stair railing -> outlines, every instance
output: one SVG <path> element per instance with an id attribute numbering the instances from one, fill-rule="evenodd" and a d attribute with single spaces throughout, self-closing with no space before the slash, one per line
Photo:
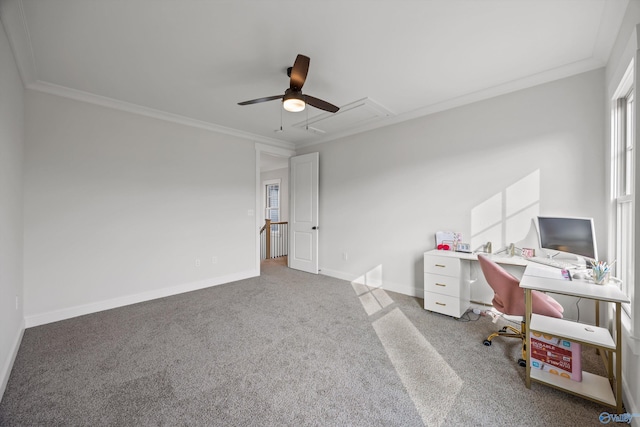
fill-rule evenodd
<path id="1" fill-rule="evenodd" d="M 269 219 L 265 219 L 265 225 L 260 230 L 261 259 L 269 259 L 276 258 L 288 255 L 288 222 L 273 222 Z"/>

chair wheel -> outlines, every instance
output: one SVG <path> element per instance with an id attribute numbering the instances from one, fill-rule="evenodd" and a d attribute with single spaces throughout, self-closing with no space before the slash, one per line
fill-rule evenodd
<path id="1" fill-rule="evenodd" d="M 483 344 L 486 346 L 491 346 L 492 344 L 492 342 L 490 340 L 486 339 L 483 342 Z"/>
<path id="2" fill-rule="evenodd" d="M 518 365 L 522 367 L 526 367 L 526 360 L 521 358 L 519 359 L 518 360 Z"/>
<path id="3" fill-rule="evenodd" d="M 507 331 L 507 327 L 505 326 L 506 327 L 502 327 L 500 330 L 500 332 L 505 332 Z"/>

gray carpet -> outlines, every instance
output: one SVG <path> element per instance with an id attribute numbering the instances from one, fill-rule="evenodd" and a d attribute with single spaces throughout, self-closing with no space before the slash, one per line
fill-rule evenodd
<path id="1" fill-rule="evenodd" d="M 524 387 L 524 369 L 517 366 L 518 345 L 515 341 L 497 340 L 491 348 L 481 345 L 485 335 L 498 328 L 487 316 L 467 323 L 423 310 L 419 299 L 354 285 L 348 282 L 286 269 L 276 261 L 263 264 L 263 276 L 27 329 L 0 406 L 0 426 L 175 425 L 274 426 L 331 425 L 376 426 L 467 425 L 508 426 L 521 425 L 601 425 L 597 416 L 608 408 L 534 383 L 530 391 Z M 582 363 L 589 370 L 598 373 L 598 360 L 591 350 Z"/>

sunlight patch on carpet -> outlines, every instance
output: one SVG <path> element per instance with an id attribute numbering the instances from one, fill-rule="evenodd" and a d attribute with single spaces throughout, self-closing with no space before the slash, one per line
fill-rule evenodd
<path id="1" fill-rule="evenodd" d="M 351 283 L 354 290 L 359 297 L 361 303 L 367 314 L 370 316 L 393 303 L 391 298 L 382 288 L 369 286 L 355 281 Z"/>
<path id="2" fill-rule="evenodd" d="M 417 410 L 426 426 L 438 426 L 442 424 L 454 403 L 462 388 L 463 382 L 455 372 L 409 320 L 399 309 L 395 308 L 372 324 L 405 388 L 415 405 Z"/>
<path id="3" fill-rule="evenodd" d="M 352 281 L 351 284 L 353 288 L 356 293 L 356 295 L 360 296 L 361 295 L 371 291 L 371 288 L 362 283 L 356 281 Z"/>
<path id="4" fill-rule="evenodd" d="M 393 303 L 393 301 L 389 295 L 383 290 L 383 289 L 379 288 L 377 289 L 373 289 L 371 292 L 374 296 L 381 306 L 383 308 L 387 307 Z"/>
<path id="5" fill-rule="evenodd" d="M 367 314 L 370 316 L 382 309 L 380 304 L 371 292 L 367 292 L 359 297 L 361 303 Z"/>

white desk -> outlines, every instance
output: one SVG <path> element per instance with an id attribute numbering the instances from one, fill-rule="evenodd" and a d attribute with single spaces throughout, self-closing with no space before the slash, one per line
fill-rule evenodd
<path id="1" fill-rule="evenodd" d="M 494 293 L 486 282 L 477 262 L 477 254 L 448 251 L 434 250 L 424 253 L 424 309 L 459 318 L 472 304 L 485 305 L 490 305 Z M 528 262 L 521 257 L 484 254 L 490 256 L 493 260 L 502 265 L 513 275 L 520 278 L 524 272 Z"/>
<path id="2" fill-rule="evenodd" d="M 597 348 L 601 353 L 607 369 L 607 377 L 603 377 L 583 371 L 582 381 L 578 382 L 540 370 L 534 369 L 527 362 L 526 371 L 526 387 L 530 388 L 532 380 L 615 408 L 620 413 L 622 412 L 621 357 L 622 336 L 621 331 L 621 304 L 630 301 L 616 285 L 598 285 L 585 280 L 575 280 L 569 281 L 562 279 L 559 269 L 531 264 L 526 269 L 519 286 L 525 290 L 526 320 L 526 341 L 530 349 L 530 332 L 533 331 L 551 335 Z M 597 315 L 595 327 L 567 320 L 552 318 L 532 313 L 532 303 L 531 294 L 532 290 L 579 297 L 615 304 L 615 340 L 608 329 L 599 327 Z"/>
<path id="3" fill-rule="evenodd" d="M 519 286 L 525 290 L 526 308 L 526 341 L 530 343 L 530 331 L 540 332 L 597 348 L 602 355 L 607 369 L 607 378 L 586 372 L 582 373 L 582 381 L 578 382 L 532 368 L 528 362 L 526 369 L 526 385 L 529 389 L 532 381 L 538 382 L 616 408 L 618 413 L 622 413 L 621 364 L 621 303 L 626 303 L 630 300 L 614 285 L 597 285 L 586 280 L 566 280 L 562 278 L 560 269 L 530 262 L 523 258 L 516 256 L 491 255 L 492 259 L 507 269 L 511 268 L 510 272 L 521 279 Z M 472 288 L 483 285 L 484 278 L 477 261 L 477 255 L 457 252 L 432 250 L 424 253 L 424 309 L 459 318 L 474 302 L 471 297 Z M 595 326 L 588 325 L 564 319 L 550 318 L 542 315 L 532 314 L 531 297 L 532 290 L 595 300 L 596 304 Z M 615 304 L 615 340 L 608 329 L 599 327 L 598 320 L 598 312 L 599 302 Z M 484 301 L 477 301 L 484 304 L 490 304 L 490 298 L 488 303 Z"/>

